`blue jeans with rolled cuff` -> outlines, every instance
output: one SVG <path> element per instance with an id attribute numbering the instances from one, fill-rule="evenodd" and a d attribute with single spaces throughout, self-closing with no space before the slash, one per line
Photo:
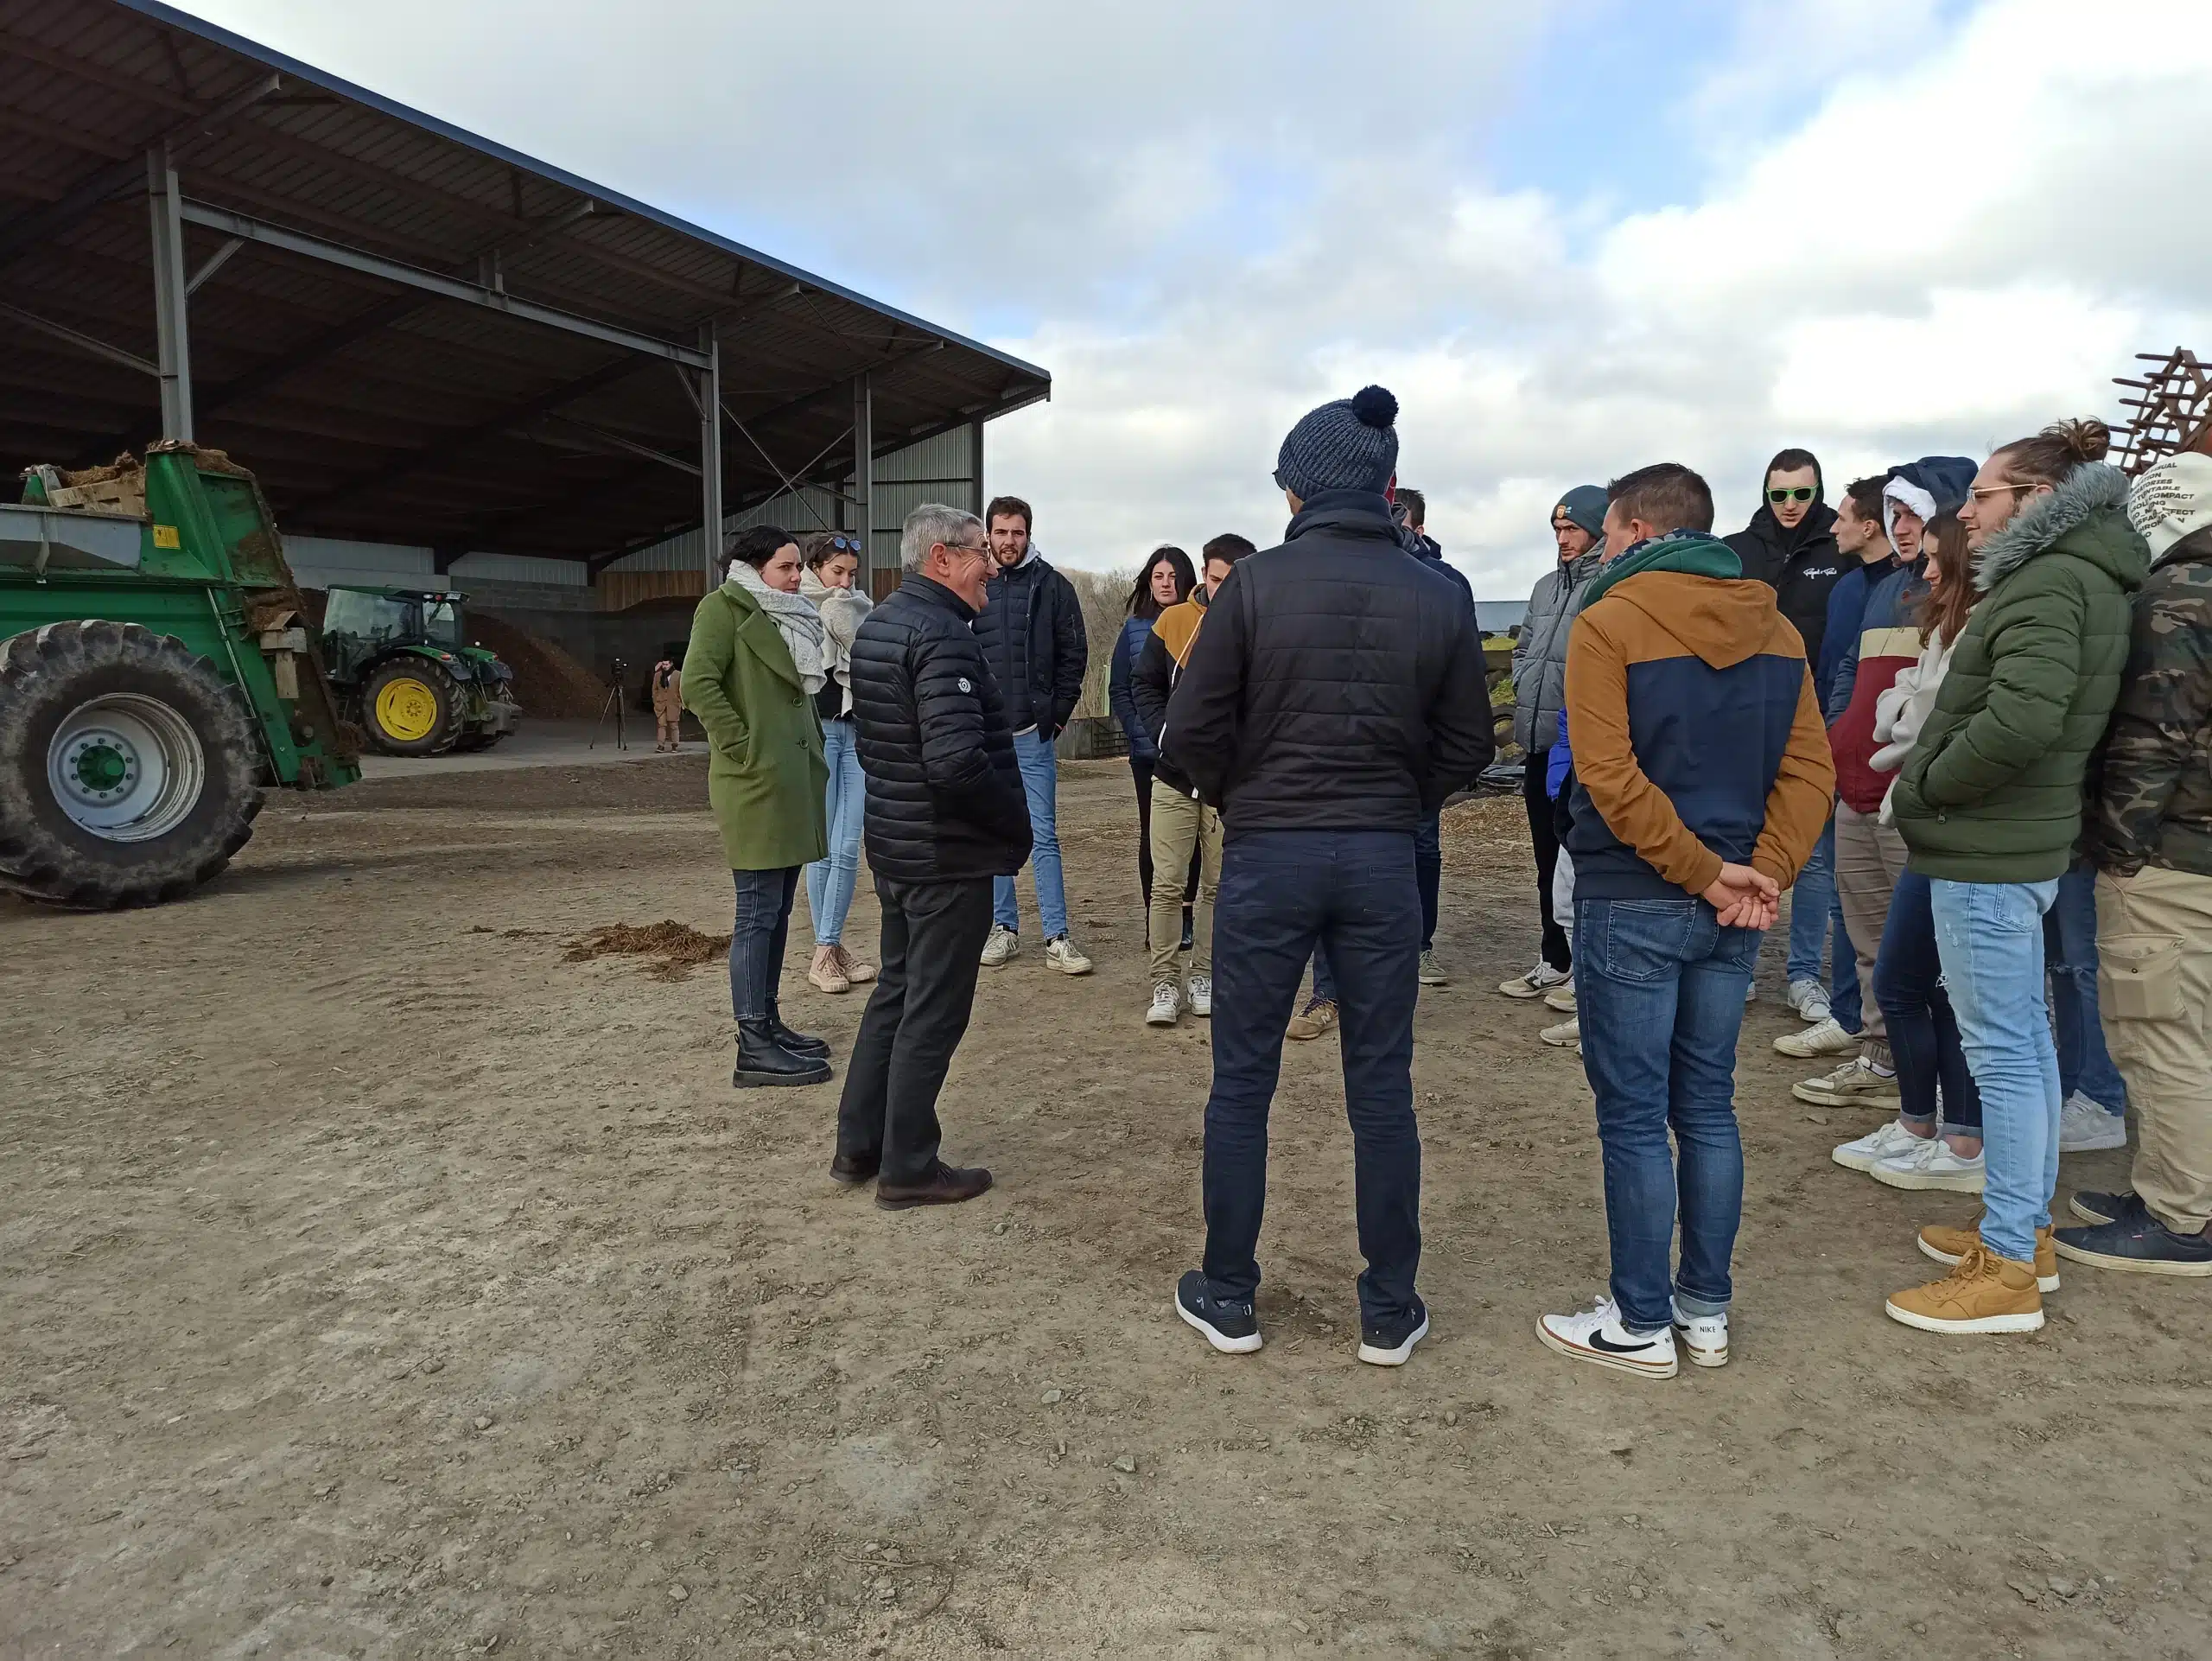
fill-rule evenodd
<path id="1" fill-rule="evenodd" d="M 1732 1299 L 1731 1261 L 1741 1215 L 1744 1167 L 1733 1099 L 1733 1072 L 1744 1008 L 1763 936 L 1759 931 L 1722 927 L 1711 904 L 1686 896 L 1644 899 L 1580 898 L 1575 901 L 1574 970 L 1585 1071 L 1595 1096 L 1611 1261 L 1610 1289 L 1625 1327 L 1642 1334 L 1669 1327 L 1671 1299 L 1690 1315 L 1725 1313 Z M 1681 1242 L 1679 1270 L 1669 1274 L 1678 1219 Z"/>

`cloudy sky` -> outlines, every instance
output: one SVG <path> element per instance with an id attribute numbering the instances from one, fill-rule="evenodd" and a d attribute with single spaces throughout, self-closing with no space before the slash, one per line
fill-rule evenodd
<path id="1" fill-rule="evenodd" d="M 1079 7 L 1018 0 L 188 0 L 188 9 L 302 58 L 1045 366 L 1055 399 L 990 428 L 989 482 L 1037 503 L 1039 539 L 1064 563 L 1128 569 L 1161 539 L 1192 545 L 1225 528 L 1272 541 L 1284 515 L 1268 479 L 1282 432 L 1310 404 L 1379 380 L 1401 397 L 1402 476 L 1430 493 L 1430 525 L 1485 598 L 1520 596 L 1549 559 L 1546 516 L 1560 489 L 1660 458 L 1689 461 L 1714 480 L 1726 530 L 1749 516 L 1767 455 L 1786 443 L 1814 447 L 1835 480 L 1929 451 L 1975 455 L 2063 413 L 2118 415 L 2111 380 L 2139 350 L 2212 347 L 2212 0 L 1177 0 Z"/>

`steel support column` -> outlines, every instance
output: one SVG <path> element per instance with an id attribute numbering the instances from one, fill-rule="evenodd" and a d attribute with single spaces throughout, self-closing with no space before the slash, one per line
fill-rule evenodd
<path id="1" fill-rule="evenodd" d="M 860 538 L 864 551 L 861 576 L 863 593 L 874 595 L 874 579 L 879 564 L 876 556 L 873 482 L 873 433 L 871 378 L 865 371 L 853 379 L 854 486 L 852 493 Z"/>
<path id="2" fill-rule="evenodd" d="M 162 438 L 191 442 L 194 438 L 188 316 L 188 283 L 181 217 L 181 196 L 166 144 L 147 153 L 147 170 L 157 333 Z"/>
<path id="3" fill-rule="evenodd" d="M 984 493 L 984 446 L 985 422 L 979 417 L 970 423 L 970 444 L 969 464 L 971 474 L 969 509 L 980 518 L 983 512 L 986 499 Z"/>
<path id="4" fill-rule="evenodd" d="M 721 402 L 718 339 L 715 326 L 710 321 L 700 328 L 699 348 L 705 357 L 705 366 L 698 374 L 703 553 L 708 592 L 718 585 L 724 525 L 723 469 L 720 427 Z"/>

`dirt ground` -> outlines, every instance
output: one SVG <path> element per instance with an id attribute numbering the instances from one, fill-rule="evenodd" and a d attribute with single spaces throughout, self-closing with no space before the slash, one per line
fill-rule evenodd
<path id="1" fill-rule="evenodd" d="M 0 901 L 0 1656 L 749 1656 L 2201 1657 L 2212 1652 L 2205 1287 L 2068 1268 L 2040 1336 L 1944 1342 L 1885 1321 L 1883 1295 L 1929 1273 L 1911 1230 L 1968 1205 L 1882 1188 L 1827 1160 L 1867 1119 L 1790 1100 L 1777 947 L 1746 1023 L 1739 1091 L 1750 1173 L 1731 1365 L 1653 1384 L 1573 1365 L 1539 1347 L 1532 1323 L 1599 1290 L 1605 1267 L 1598 1153 L 1576 1058 L 1535 1041 L 1548 1015 L 1491 990 L 1534 955 L 1516 802 L 1454 815 L 1440 949 L 1458 977 L 1421 1000 L 1417 1061 L 1433 1337 L 1402 1371 L 1357 1365 L 1350 1154 L 1334 1040 L 1291 1047 L 1276 1107 L 1259 1355 L 1218 1357 L 1168 1312 L 1175 1276 L 1195 1261 L 1206 1027 L 1148 1031 L 1128 775 L 1116 763 L 1071 769 L 1060 797 L 1074 911 L 1099 973 L 1071 982 L 1026 955 L 986 979 L 944 1102 L 949 1155 L 992 1166 L 1000 1186 L 969 1207 L 887 1215 L 827 1180 L 836 1090 L 732 1092 L 726 985 L 712 963 L 672 983 L 637 958 L 563 957 L 588 930 L 669 920 L 726 932 L 729 899 L 696 762 L 398 780 L 270 807 L 234 871 L 190 903 L 118 917 L 51 914 Z M 804 987 L 804 921 L 795 926 L 786 1012 L 847 1048 L 862 1004 Z M 2069 1159 L 2062 1186 L 2118 1186 L 2121 1158 Z"/>

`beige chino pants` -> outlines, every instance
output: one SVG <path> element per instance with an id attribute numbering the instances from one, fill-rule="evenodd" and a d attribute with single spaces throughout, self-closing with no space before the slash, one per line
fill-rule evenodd
<path id="1" fill-rule="evenodd" d="M 1192 908 L 1193 945 L 1188 971 L 1192 977 L 1211 977 L 1213 915 L 1222 863 L 1223 830 L 1218 811 L 1155 780 L 1152 786 L 1150 828 L 1155 874 L 1149 914 L 1153 983 L 1178 983 L 1183 886 L 1179 875 L 1188 870 L 1194 848 L 1201 850 L 1199 885 Z"/>
<path id="2" fill-rule="evenodd" d="M 1874 991 L 1874 968 L 1896 885 L 1905 871 L 1908 855 L 1904 842 L 1894 827 L 1882 824 L 1875 814 L 1860 814 L 1839 799 L 1835 808 L 1834 877 L 1847 932 L 1853 950 L 1862 999 L 1862 1041 L 1866 1058 L 1886 1069 L 1893 1065 L 1884 1019 Z"/>
<path id="3" fill-rule="evenodd" d="M 2154 1217 L 2179 1233 L 2196 1232 L 2212 1222 L 2212 877 L 2148 866 L 2133 876 L 2097 875 L 2099 999 L 2108 1047 L 2126 1084 L 2139 1136 L 2132 1184 Z"/>

